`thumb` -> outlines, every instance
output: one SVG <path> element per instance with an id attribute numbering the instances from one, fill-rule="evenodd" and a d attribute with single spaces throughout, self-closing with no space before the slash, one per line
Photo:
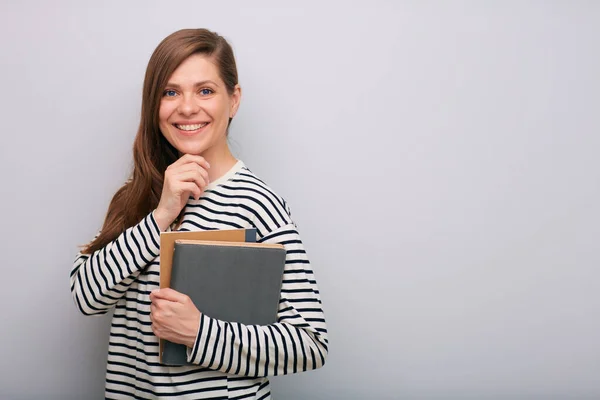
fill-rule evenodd
<path id="1" fill-rule="evenodd" d="M 174 290 L 170 288 L 165 288 L 161 289 L 156 289 L 151 292 L 151 297 L 158 299 L 168 300 L 174 302 L 183 302 L 187 299 L 186 295 Z"/>

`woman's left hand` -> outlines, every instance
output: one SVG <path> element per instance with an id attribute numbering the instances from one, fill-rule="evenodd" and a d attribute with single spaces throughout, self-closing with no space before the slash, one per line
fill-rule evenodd
<path id="1" fill-rule="evenodd" d="M 191 348 L 194 346 L 199 327 L 201 314 L 192 301 L 188 296 L 169 288 L 153 290 L 150 295 L 151 305 L 151 310 L 150 319 L 152 323 L 152 330 L 157 337 L 168 340 L 174 343 L 183 344 Z"/>

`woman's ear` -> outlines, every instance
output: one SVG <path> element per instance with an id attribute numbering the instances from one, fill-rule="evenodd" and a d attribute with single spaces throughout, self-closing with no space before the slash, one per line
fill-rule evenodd
<path id="1" fill-rule="evenodd" d="M 242 92 L 239 84 L 236 84 L 236 85 L 232 94 L 231 97 L 232 103 L 231 101 L 230 116 L 229 114 L 230 119 L 234 117 L 236 114 L 238 110 L 240 104 Z"/>

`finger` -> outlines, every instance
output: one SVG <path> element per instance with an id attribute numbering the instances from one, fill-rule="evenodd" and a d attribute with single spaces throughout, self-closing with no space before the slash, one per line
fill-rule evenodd
<path id="1" fill-rule="evenodd" d="M 182 303 L 186 301 L 188 296 L 184 294 L 174 290 L 170 288 L 164 288 L 162 289 L 156 289 L 152 292 L 156 298 L 157 298 L 174 302 L 178 302 Z"/>
<path id="2" fill-rule="evenodd" d="M 179 173 L 191 171 L 198 173 L 202 176 L 207 183 L 209 182 L 209 175 L 207 169 L 195 163 L 189 163 L 180 167 L 175 173 Z"/>
<path id="3" fill-rule="evenodd" d="M 151 324 L 151 328 L 153 333 L 154 333 L 154 335 L 160 338 L 159 332 L 157 326 L 156 328 L 155 324 Z"/>
<path id="4" fill-rule="evenodd" d="M 201 165 L 195 162 L 189 162 L 179 165 L 172 165 L 170 170 L 175 174 L 188 171 L 204 171 L 207 173 L 208 169 Z"/>
<path id="5" fill-rule="evenodd" d="M 198 166 L 198 171 L 207 183 L 208 185 L 210 182 L 209 175 L 207 170 L 205 168 L 199 167 Z"/>
<path id="6" fill-rule="evenodd" d="M 190 181 L 195 180 L 198 184 L 201 189 L 209 184 L 210 182 L 208 171 L 204 168 L 196 163 L 191 162 L 186 164 L 177 166 L 170 167 L 169 171 L 165 173 L 165 177 L 170 183 L 176 181 Z M 204 182 L 204 184 L 201 183 L 203 182 L 197 177 L 201 177 Z"/>
<path id="7" fill-rule="evenodd" d="M 154 291 L 151 291 L 149 296 L 151 303 L 151 311 L 152 309 L 152 308 L 156 309 L 158 306 L 159 298 L 156 297 L 154 293 Z"/>
<path id="8" fill-rule="evenodd" d="M 193 162 L 197 164 L 206 169 L 210 169 L 210 164 L 201 156 L 194 155 L 188 154 L 183 155 L 178 161 L 181 161 L 181 165 L 189 162 Z"/>
<path id="9" fill-rule="evenodd" d="M 194 199 L 198 199 L 202 196 L 203 188 L 199 188 L 197 183 L 195 182 L 185 182 L 181 184 L 182 186 L 182 191 L 185 193 L 190 193 L 193 195 Z"/>
<path id="10" fill-rule="evenodd" d="M 185 155 L 181 157 L 167 167 L 167 171 L 177 169 L 184 165 L 189 163 L 192 162 L 192 161 L 187 153 Z"/>
<path id="11" fill-rule="evenodd" d="M 204 182 L 200 180 L 199 182 L 195 179 L 196 177 L 190 171 L 189 175 L 184 175 L 177 177 L 174 181 L 170 181 L 168 185 L 168 190 L 173 193 L 180 196 L 185 197 L 190 196 L 188 195 L 193 194 L 195 198 L 199 198 L 202 193 L 205 186 L 206 186 Z"/>
<path id="12" fill-rule="evenodd" d="M 191 193 L 195 199 L 199 199 L 203 192 L 205 187 L 207 186 L 207 182 L 204 181 L 201 177 L 197 176 L 191 176 L 190 181 L 184 182 L 179 183 L 178 190 L 184 193 Z"/>
<path id="13" fill-rule="evenodd" d="M 180 173 L 176 176 L 176 180 L 180 182 L 195 182 L 201 190 L 208 184 L 207 176 L 205 177 L 197 170 L 194 171 L 189 171 Z"/>

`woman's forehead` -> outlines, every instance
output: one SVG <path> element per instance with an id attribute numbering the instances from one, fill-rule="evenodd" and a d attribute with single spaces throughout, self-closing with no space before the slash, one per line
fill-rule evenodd
<path id="1" fill-rule="evenodd" d="M 206 81 L 212 81 L 213 83 L 222 84 L 218 69 L 212 58 L 202 54 L 196 54 L 189 57 L 180 64 L 175 70 L 169 79 L 169 82 L 183 86 L 184 85 L 193 85 L 199 82 Z"/>

